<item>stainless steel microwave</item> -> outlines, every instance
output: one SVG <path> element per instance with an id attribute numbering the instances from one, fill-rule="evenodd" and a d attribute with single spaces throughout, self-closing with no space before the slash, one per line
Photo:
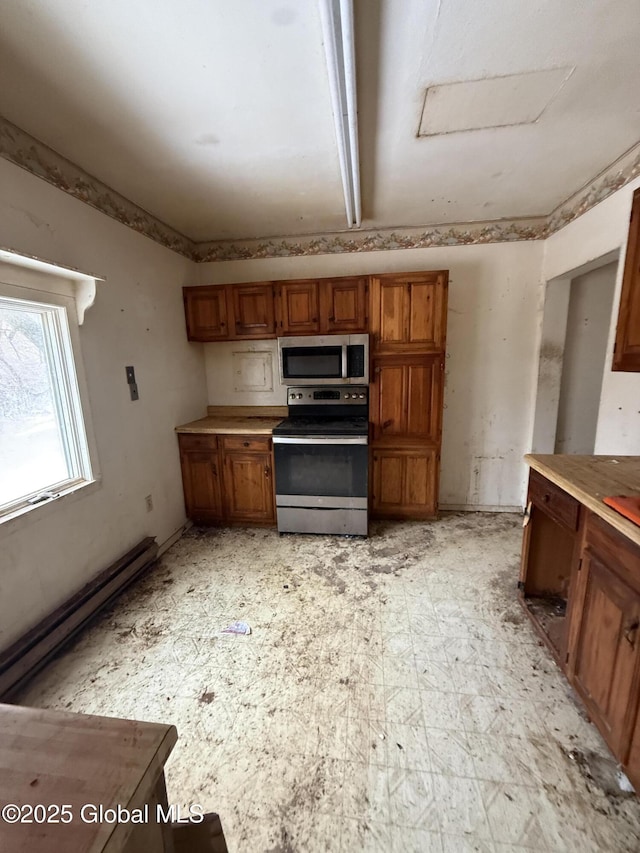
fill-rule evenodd
<path id="1" fill-rule="evenodd" d="M 365 334 L 348 335 L 302 336 L 278 338 L 278 351 L 280 380 L 283 385 L 353 384 L 367 384 L 369 375 L 369 336 Z"/>

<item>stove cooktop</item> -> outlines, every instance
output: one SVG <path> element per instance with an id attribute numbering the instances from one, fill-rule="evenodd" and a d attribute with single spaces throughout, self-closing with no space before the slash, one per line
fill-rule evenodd
<path id="1" fill-rule="evenodd" d="M 359 436 L 368 434 L 368 418 L 361 417 L 327 418 L 310 416 L 296 416 L 286 418 L 273 429 L 273 436 L 307 436 L 326 435 Z"/>

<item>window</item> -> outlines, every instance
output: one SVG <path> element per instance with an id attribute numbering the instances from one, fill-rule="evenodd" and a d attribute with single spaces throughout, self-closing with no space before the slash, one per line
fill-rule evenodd
<path id="1" fill-rule="evenodd" d="M 92 479 L 90 458 L 77 379 L 65 298 L 49 297 L 43 302 L 0 295 L 0 516 L 37 504 Z"/>

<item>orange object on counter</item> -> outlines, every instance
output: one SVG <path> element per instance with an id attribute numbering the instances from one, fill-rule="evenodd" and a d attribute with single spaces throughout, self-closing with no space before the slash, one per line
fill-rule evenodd
<path id="1" fill-rule="evenodd" d="M 612 496 L 603 498 L 603 502 L 636 524 L 640 526 L 640 495 L 636 496 Z"/>

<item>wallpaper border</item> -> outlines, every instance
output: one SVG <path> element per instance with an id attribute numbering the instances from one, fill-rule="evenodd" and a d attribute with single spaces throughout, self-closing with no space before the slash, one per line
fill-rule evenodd
<path id="1" fill-rule="evenodd" d="M 547 216 L 425 226 L 338 232 L 294 237 L 196 242 L 186 237 L 4 118 L 0 117 L 0 156 L 163 246 L 200 263 L 245 260 L 457 246 L 545 239 L 585 213 L 640 174 L 640 141 Z"/>

